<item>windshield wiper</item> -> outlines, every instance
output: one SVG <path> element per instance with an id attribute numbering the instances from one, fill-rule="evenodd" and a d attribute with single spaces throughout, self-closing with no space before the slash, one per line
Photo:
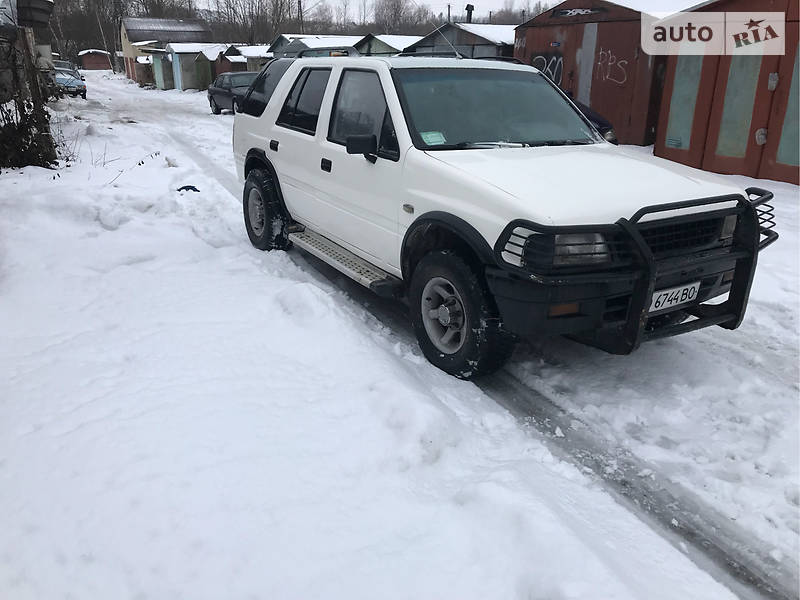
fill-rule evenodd
<path id="1" fill-rule="evenodd" d="M 494 141 L 478 141 L 474 142 L 470 141 L 465 141 L 453 144 L 443 144 L 430 146 L 425 150 L 449 150 L 472 149 L 508 148 L 520 148 L 525 147 L 526 143 L 518 142 Z"/>
<path id="2" fill-rule="evenodd" d="M 455 143 L 455 147 L 460 148 L 495 148 L 508 147 L 515 148 L 524 147 L 524 143 L 518 142 L 496 141 L 486 141 L 466 142 Z"/>
<path id="3" fill-rule="evenodd" d="M 570 139 L 556 140 L 548 140 L 524 142 L 524 145 L 528 147 L 547 146 L 557 146 L 580 145 L 588 145 L 596 143 L 596 140 L 588 139 L 576 139 L 568 140 Z"/>

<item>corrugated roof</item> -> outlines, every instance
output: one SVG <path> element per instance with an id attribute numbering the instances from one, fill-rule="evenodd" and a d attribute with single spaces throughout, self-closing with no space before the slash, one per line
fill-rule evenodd
<path id="1" fill-rule="evenodd" d="M 201 19 L 166 19 L 127 17 L 122 20 L 130 42 L 146 40 L 155 40 L 166 43 L 173 42 L 201 42 L 210 38 L 211 32 L 206 22 Z"/>
<path id="2" fill-rule="evenodd" d="M 700 5 L 709 3 L 702 0 L 606 0 L 607 2 L 639 12 L 651 14 L 670 14 L 682 11 L 687 11 Z"/>

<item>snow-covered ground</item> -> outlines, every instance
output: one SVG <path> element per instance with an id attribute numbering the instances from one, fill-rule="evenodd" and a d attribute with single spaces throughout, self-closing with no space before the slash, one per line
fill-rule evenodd
<path id="1" fill-rule="evenodd" d="M 313 272 L 301 269 L 286 253 L 258 253 L 246 239 L 230 149 L 231 115 L 211 116 L 204 94 L 142 90 L 117 76 L 89 72 L 89 100 L 64 100 L 53 109 L 73 159 L 58 171 L 30 168 L 0 174 L 0 530 L 0 598 L 273 598 L 722 599 L 733 595 L 613 500 L 593 481 L 551 455 L 541 442 L 472 384 L 456 381 L 425 363 L 414 345 L 396 341 L 376 318 Z M 782 240 L 765 253 L 746 324 L 737 332 L 713 330 L 652 344 L 631 357 L 609 357 L 561 340 L 535 351 L 522 348 L 510 369 L 635 451 L 654 461 L 775 545 L 777 560 L 792 560 L 797 541 L 797 217 L 796 188 L 769 183 L 778 192 Z M 758 516 L 776 524 L 770 538 Z M 195 185 L 200 192 L 177 192 L 182 185 Z"/>

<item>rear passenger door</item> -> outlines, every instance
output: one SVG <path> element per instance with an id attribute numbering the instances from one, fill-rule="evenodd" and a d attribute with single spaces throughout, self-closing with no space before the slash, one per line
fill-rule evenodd
<path id="1" fill-rule="evenodd" d="M 320 171 L 321 153 L 317 132 L 320 109 L 330 75 L 331 68 L 309 67 L 300 71 L 283 103 L 275 124 L 269 146 L 271 150 L 268 155 L 278 173 L 281 189 L 286 205 L 293 217 L 318 229 L 324 230 L 315 192 L 315 179 Z"/>
<path id="2" fill-rule="evenodd" d="M 329 234 L 336 240 L 390 271 L 397 267 L 398 229 L 398 217 L 401 183 L 400 153 L 394 125 L 378 72 L 365 69 L 344 69 L 339 79 L 333 104 L 326 138 L 322 143 L 322 160 L 327 161 L 330 170 L 321 172 L 318 185 L 319 209 L 329 227 Z M 373 161 L 363 155 L 347 154 L 346 143 L 348 136 L 375 135 L 378 142 L 378 152 Z"/>

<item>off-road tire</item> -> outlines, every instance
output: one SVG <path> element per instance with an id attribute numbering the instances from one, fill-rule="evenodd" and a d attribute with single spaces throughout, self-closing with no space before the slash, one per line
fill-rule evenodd
<path id="1" fill-rule="evenodd" d="M 210 107 L 212 114 L 217 115 L 221 114 L 221 109 L 217 104 L 213 97 L 210 100 Z"/>
<path id="2" fill-rule="evenodd" d="M 289 245 L 287 228 L 290 221 L 280 202 L 273 179 L 264 169 L 252 169 L 248 175 L 245 184 L 243 194 L 243 208 L 245 225 L 248 236 L 253 246 L 261 250 L 287 249 Z M 262 210 L 250 205 L 256 202 L 261 198 Z"/>
<path id="3" fill-rule="evenodd" d="M 472 264 L 453 250 L 437 250 L 429 253 L 420 260 L 413 272 L 408 295 L 411 319 L 420 348 L 427 359 L 438 368 L 461 379 L 469 379 L 494 372 L 503 365 L 512 354 L 515 343 L 514 336 L 504 330 L 494 301 L 479 267 Z M 427 284 L 435 279 L 445 280 L 451 284 L 462 301 L 464 329 L 463 341 L 459 349 L 452 353 L 445 353 L 434 344 L 424 323 L 423 294 Z"/>

